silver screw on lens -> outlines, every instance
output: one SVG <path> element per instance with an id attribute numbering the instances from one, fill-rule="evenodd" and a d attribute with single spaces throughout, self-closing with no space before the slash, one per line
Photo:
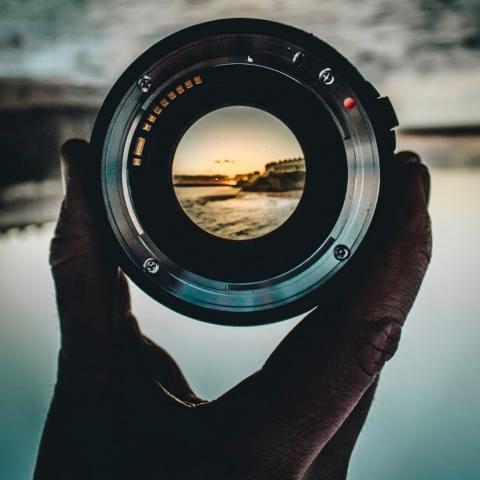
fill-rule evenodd
<path id="1" fill-rule="evenodd" d="M 292 62 L 295 66 L 300 67 L 304 64 L 306 57 L 304 53 L 300 51 L 297 51 L 293 57 Z"/>
<path id="2" fill-rule="evenodd" d="M 144 262 L 143 267 L 145 271 L 146 272 L 150 274 L 155 274 L 159 271 L 160 267 L 158 262 L 154 259 L 153 258 L 149 258 Z"/>
<path id="3" fill-rule="evenodd" d="M 145 75 L 139 79 L 137 83 L 138 87 L 141 91 L 141 92 L 146 93 L 149 91 L 152 86 L 152 80 L 149 76 Z"/>
<path id="4" fill-rule="evenodd" d="M 325 68 L 320 72 L 319 77 L 320 81 L 321 81 L 326 85 L 332 85 L 335 80 L 335 78 L 332 72 L 332 68 Z"/>
<path id="5" fill-rule="evenodd" d="M 349 258 L 350 254 L 350 250 L 347 246 L 343 245 L 337 245 L 334 249 L 334 255 L 337 260 L 342 261 L 343 261 Z"/>

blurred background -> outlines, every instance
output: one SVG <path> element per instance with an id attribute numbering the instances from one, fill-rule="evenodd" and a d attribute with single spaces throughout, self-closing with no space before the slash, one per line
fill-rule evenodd
<path id="1" fill-rule="evenodd" d="M 0 479 L 31 479 L 41 431 L 54 386 L 59 338 L 54 292 L 47 261 L 49 243 L 62 194 L 58 163 L 59 145 L 71 136 L 88 138 L 98 109 L 108 89 L 124 68 L 151 44 L 182 27 L 215 18 L 241 16 L 271 19 L 298 26 L 328 41 L 350 59 L 393 102 L 400 120 L 399 147 L 418 151 L 432 171 L 431 211 L 434 233 L 434 253 L 432 263 L 406 327 L 398 354 L 385 368 L 371 413 L 354 452 L 349 478 L 357 480 L 426 480 L 477 479 L 480 468 L 480 394 L 479 375 L 480 355 L 478 347 L 480 303 L 478 297 L 480 262 L 477 250 L 480 227 L 480 0 L 343 0 L 263 0 L 190 0 L 133 2 L 125 0 L 0 0 L 0 144 L 2 172 L 0 176 L 0 439 Z M 281 338 L 298 322 L 298 318 L 270 326 L 240 329 L 202 324 L 169 311 L 132 286 L 134 309 L 144 330 L 172 353 L 201 397 L 214 398 L 260 366 Z"/>

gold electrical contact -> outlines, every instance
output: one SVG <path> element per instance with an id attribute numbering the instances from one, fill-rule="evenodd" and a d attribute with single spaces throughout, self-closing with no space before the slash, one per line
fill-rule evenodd
<path id="1" fill-rule="evenodd" d="M 145 138 L 141 137 L 138 137 L 136 143 L 134 150 L 134 155 L 139 156 L 141 156 L 143 152 L 143 150 L 145 143 Z"/>

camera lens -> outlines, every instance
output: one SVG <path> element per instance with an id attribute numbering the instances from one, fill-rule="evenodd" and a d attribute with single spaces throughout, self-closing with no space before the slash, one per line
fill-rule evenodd
<path id="1" fill-rule="evenodd" d="M 396 118 L 390 104 L 339 53 L 311 35 L 283 24 L 253 19 L 230 19 L 210 22 L 185 29 L 159 42 L 134 62 L 113 87 L 98 116 L 91 140 L 98 154 L 98 196 L 121 268 L 146 292 L 177 311 L 202 320 L 237 325 L 272 322 L 311 309 L 323 289 L 355 254 L 371 225 L 385 189 L 388 160 L 394 151 Z"/>
<path id="2" fill-rule="evenodd" d="M 198 226 L 213 235 L 232 240 L 248 240 L 268 234 L 284 223 L 297 207 L 304 189 L 306 168 L 302 149 L 292 131 L 276 117 L 258 108 L 243 106 L 230 106 L 218 109 L 202 117 L 189 127 L 181 139 L 175 151 L 172 167 L 173 182 L 176 196 L 185 213 Z"/>

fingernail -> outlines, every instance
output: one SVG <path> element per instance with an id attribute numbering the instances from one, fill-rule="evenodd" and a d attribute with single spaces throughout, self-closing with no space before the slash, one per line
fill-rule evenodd
<path id="1" fill-rule="evenodd" d="M 63 158 L 66 162 L 76 161 L 85 157 L 88 152 L 89 145 L 86 141 L 81 139 L 74 138 L 68 140 L 62 145 L 61 150 L 61 154 Z"/>
<path id="2" fill-rule="evenodd" d="M 398 153 L 397 153 L 395 157 L 400 167 L 402 167 L 406 165 L 417 163 L 421 163 L 421 159 L 420 159 L 419 155 L 414 152 L 410 151 L 403 151 Z"/>

